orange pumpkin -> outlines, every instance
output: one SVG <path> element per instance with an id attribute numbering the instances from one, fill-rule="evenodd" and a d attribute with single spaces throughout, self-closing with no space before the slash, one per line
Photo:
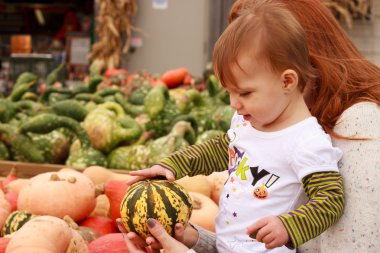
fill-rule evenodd
<path id="1" fill-rule="evenodd" d="M 6 237 L 1 237 L 0 240 L 0 253 L 5 253 L 6 251 L 7 246 L 10 240 L 10 238 Z"/>
<path id="2" fill-rule="evenodd" d="M 15 233 L 9 242 L 6 251 L 8 253 L 21 253 L 25 252 L 32 253 L 42 253 L 65 252 L 71 252 L 84 253 L 88 252 L 86 244 L 82 237 L 69 226 L 64 220 L 51 216 L 39 216 L 29 221 Z"/>
<path id="3" fill-rule="evenodd" d="M 87 217 L 84 221 L 80 222 L 80 226 L 90 228 L 94 230 L 100 235 L 104 235 L 106 234 L 119 232 L 119 231 L 115 223 L 112 219 L 108 217 L 98 216 Z"/>
<path id="4" fill-rule="evenodd" d="M 193 210 L 190 218 L 190 222 L 194 224 L 198 225 L 210 231 L 215 231 L 215 219 L 217 215 L 218 211 L 218 205 L 215 204 L 213 200 L 206 196 L 202 194 L 195 192 L 189 192 L 189 195 L 192 200 Z"/>
<path id="5" fill-rule="evenodd" d="M 19 178 L 10 182 L 4 187 L 4 191 L 7 192 L 14 192 L 19 193 L 24 186 L 29 182 L 29 179 L 21 178 Z"/>
<path id="6" fill-rule="evenodd" d="M 123 236 L 121 233 L 110 233 L 112 234 L 107 234 L 100 237 L 91 242 L 88 246 L 89 250 L 90 253 L 106 253 L 104 252 L 111 253 L 129 253 L 129 251 L 126 246 Z"/>
<path id="7" fill-rule="evenodd" d="M 91 166 L 86 168 L 83 172 L 83 174 L 89 177 L 95 184 L 99 184 L 108 182 L 110 180 L 118 180 L 122 181 L 122 180 L 126 181 L 132 178 L 132 177 L 126 174 L 118 173 L 113 172 L 109 169 L 99 166 Z"/>
<path id="8" fill-rule="evenodd" d="M 17 179 L 16 174 L 16 167 L 12 167 L 12 168 L 9 173 L 5 178 L 2 183 L 4 189 L 4 187 L 5 187 L 11 182 Z"/>
<path id="9" fill-rule="evenodd" d="M 121 218 L 120 211 L 120 206 L 121 202 L 123 199 L 127 190 L 128 190 L 129 186 L 126 182 L 122 181 L 115 180 L 111 180 L 109 181 L 103 185 L 104 192 L 108 199 L 109 199 L 110 205 L 109 214 L 111 219 L 116 220 L 117 218 Z"/>
<path id="10" fill-rule="evenodd" d="M 17 205 L 18 193 L 14 192 L 7 192 L 6 194 L 5 192 L 5 197 L 9 203 L 11 207 L 11 210 L 12 212 L 17 210 Z"/>
<path id="11" fill-rule="evenodd" d="M 96 192 L 94 183 L 87 177 L 81 173 L 76 171 L 63 171 L 59 172 L 48 172 L 40 174 L 30 179 L 29 183 L 23 187 L 19 194 L 18 198 L 17 205 L 20 210 L 25 210 L 38 215 L 49 215 L 63 218 L 66 214 L 76 221 L 81 220 L 87 217 L 95 207 L 96 203 Z"/>
<path id="12" fill-rule="evenodd" d="M 2 228 L 7 218 L 11 212 L 11 206 L 5 197 L 3 192 L 0 189 L 0 228 Z"/>

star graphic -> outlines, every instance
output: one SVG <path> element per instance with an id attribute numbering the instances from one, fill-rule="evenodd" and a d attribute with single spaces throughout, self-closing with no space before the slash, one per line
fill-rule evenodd
<path id="1" fill-rule="evenodd" d="M 232 191 L 235 192 L 236 192 L 236 188 L 233 188 Z"/>

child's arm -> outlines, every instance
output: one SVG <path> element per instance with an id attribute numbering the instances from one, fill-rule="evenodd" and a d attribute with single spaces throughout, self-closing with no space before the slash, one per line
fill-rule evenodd
<path id="1" fill-rule="evenodd" d="M 314 173 L 304 177 L 302 181 L 305 192 L 309 199 L 307 203 L 292 211 L 287 214 L 280 215 L 279 217 L 283 223 L 290 237 L 290 246 L 296 248 L 307 241 L 318 236 L 336 222 L 341 216 L 343 212 L 344 203 L 343 181 L 340 172 L 324 172 L 322 173 Z"/>
<path id="2" fill-rule="evenodd" d="M 132 171 L 128 174 L 135 176 L 139 176 L 133 180 L 137 181 L 140 179 L 149 177 L 164 176 L 171 181 L 173 176 L 177 179 L 181 178 L 187 175 L 192 176 L 199 174 L 203 174 L 208 175 L 215 171 L 222 171 L 227 168 L 228 160 L 228 150 L 229 140 L 227 134 L 222 134 L 201 144 L 188 146 L 178 151 L 163 159 L 158 164 L 147 169 L 136 171 Z"/>
<path id="3" fill-rule="evenodd" d="M 269 249 L 285 245 L 290 248 L 296 248 L 307 241 L 319 235 L 339 219 L 342 214 L 344 204 L 344 200 L 342 178 L 339 172 L 323 172 L 310 174 L 303 179 L 304 190 L 309 198 L 307 203 L 288 213 L 277 216 L 268 216 L 259 220 L 247 228 L 247 233 L 258 241 L 265 243 L 265 246 Z"/>

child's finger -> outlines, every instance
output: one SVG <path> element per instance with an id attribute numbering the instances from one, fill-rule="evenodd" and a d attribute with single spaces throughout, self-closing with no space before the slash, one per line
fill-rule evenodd
<path id="1" fill-rule="evenodd" d="M 145 179 L 145 177 L 139 176 L 135 176 L 125 182 L 129 185 L 131 185 L 135 183 L 144 179 Z"/>
<path id="2" fill-rule="evenodd" d="M 282 245 L 283 244 L 279 243 L 276 239 L 272 241 L 272 242 L 264 244 L 266 245 L 264 246 L 268 249 L 273 249 L 277 247 L 281 247 Z"/>
<path id="3" fill-rule="evenodd" d="M 274 241 L 275 239 L 275 237 L 273 233 L 268 233 L 268 234 L 264 236 L 261 240 L 262 243 L 268 244 Z"/>
<path id="4" fill-rule="evenodd" d="M 134 176 L 152 177 L 153 177 L 157 176 L 159 171 L 158 171 L 152 167 L 152 168 L 143 169 L 141 170 L 131 171 L 127 174 Z"/>
<path id="5" fill-rule="evenodd" d="M 171 181 L 175 181 L 175 179 L 174 175 L 170 170 L 164 169 L 165 171 L 164 170 L 165 176 L 167 179 L 167 180 Z"/>
<path id="6" fill-rule="evenodd" d="M 265 226 L 263 227 L 262 227 L 257 231 L 256 240 L 259 242 L 264 242 L 263 239 L 268 236 L 270 235 L 271 231 Z"/>
<path id="7" fill-rule="evenodd" d="M 263 219 L 260 219 L 253 224 L 248 227 L 247 228 L 247 233 L 251 238 L 256 239 L 258 232 L 258 231 L 268 223 L 266 219 L 265 218 L 261 218 Z"/>

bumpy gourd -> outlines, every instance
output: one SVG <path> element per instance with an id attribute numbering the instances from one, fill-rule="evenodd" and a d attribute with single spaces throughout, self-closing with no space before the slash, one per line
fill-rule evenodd
<path id="1" fill-rule="evenodd" d="M 135 183 L 131 186 L 126 193 L 120 205 L 120 211 L 123 224 L 127 231 L 132 231 L 144 238 L 149 237 L 149 231 L 146 225 L 148 218 L 153 218 L 159 221 L 164 227 L 169 234 L 174 235 L 174 227 L 176 223 L 187 224 L 192 211 L 192 206 L 190 197 L 183 187 L 174 182 L 170 182 L 166 180 L 146 180 Z"/>

